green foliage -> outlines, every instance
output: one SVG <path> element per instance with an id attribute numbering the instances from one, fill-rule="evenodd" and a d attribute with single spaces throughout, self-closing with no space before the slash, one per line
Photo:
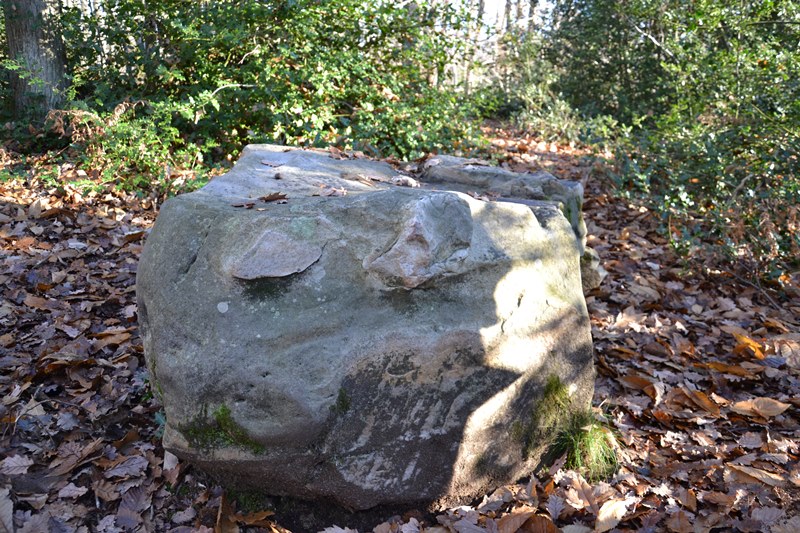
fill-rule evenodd
<path id="1" fill-rule="evenodd" d="M 511 433 L 512 437 L 523 442 L 526 456 L 531 454 L 544 445 L 549 445 L 544 457 L 546 462 L 553 461 L 566 454 L 566 466 L 580 471 L 590 479 L 598 480 L 610 477 L 617 469 L 616 442 L 609 429 L 596 420 L 592 412 L 584 406 L 574 405 L 570 397 L 568 389 L 557 376 L 550 376 L 546 382 L 542 397 L 533 411 L 530 423 L 526 425 L 519 423 L 512 426 Z"/>
<path id="2" fill-rule="evenodd" d="M 671 21 L 684 30 L 663 44 L 671 50 L 672 60 L 663 68 L 675 91 L 668 111 L 651 119 L 635 132 L 629 132 L 619 150 L 618 185 L 627 193 L 642 193 L 665 216 L 666 227 L 678 250 L 692 257 L 699 239 L 711 244 L 719 259 L 737 263 L 767 277 L 798 266 L 800 243 L 798 204 L 800 200 L 800 81 L 800 51 L 796 48 L 800 27 L 784 23 L 800 17 L 800 3 L 785 1 L 724 3 L 710 0 L 697 3 L 695 11 L 673 10 Z"/>
<path id="3" fill-rule="evenodd" d="M 559 431 L 552 446 L 551 452 L 556 458 L 566 454 L 566 467 L 580 471 L 589 481 L 597 481 L 609 478 L 616 472 L 618 465 L 616 449 L 617 445 L 615 438 L 609 429 L 598 422 L 590 410 L 579 410 L 572 413 Z"/>
<path id="4" fill-rule="evenodd" d="M 669 51 L 658 45 L 658 38 L 665 30 L 664 25 L 676 9 L 668 3 L 653 0 L 559 0 L 554 3 L 552 19 L 548 28 L 544 56 L 559 68 L 557 86 L 561 95 L 571 106 L 586 116 L 610 115 L 625 123 L 645 113 L 658 113 L 663 110 L 664 100 L 673 89 L 665 77 L 663 62 L 669 58 Z M 686 12 L 685 3 L 680 9 Z"/>
<path id="5" fill-rule="evenodd" d="M 798 207 L 800 140 L 800 25 L 800 2 L 790 0 L 742 1 L 701 0 L 688 4 L 674 0 L 558 0 L 540 36 L 521 35 L 511 41 L 517 43 L 507 55 L 508 64 L 518 66 L 515 74 L 506 77 L 509 94 L 522 105 L 516 116 L 522 126 L 549 139 L 593 144 L 616 151 L 616 182 L 621 193 L 639 198 L 663 215 L 665 229 L 677 249 L 691 259 L 702 243 L 704 261 L 708 264 L 712 251 L 717 261 L 774 277 L 799 265 L 800 235 Z"/>
<path id="6" fill-rule="evenodd" d="M 246 142 L 269 142 L 306 146 L 334 145 L 363 150 L 374 155 L 416 157 L 427 151 L 450 150 L 470 142 L 478 132 L 468 117 L 471 108 L 443 82 L 446 64 L 463 53 L 463 44 L 451 36 L 468 23 L 468 16 L 458 3 L 402 4 L 356 0 L 259 2 L 255 0 L 200 3 L 177 0 L 120 0 L 104 4 L 105 12 L 89 15 L 74 7 L 65 13 L 66 42 L 74 78 L 74 106 L 85 111 L 102 135 L 91 136 L 84 144 L 91 161 L 106 161 L 102 173 L 107 180 L 121 180 L 125 186 L 140 188 L 170 168 L 193 169 L 199 164 L 235 157 Z"/>

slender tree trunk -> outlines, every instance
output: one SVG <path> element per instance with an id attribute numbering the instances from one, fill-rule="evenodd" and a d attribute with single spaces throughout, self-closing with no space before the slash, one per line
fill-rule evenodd
<path id="1" fill-rule="evenodd" d="M 536 10 L 538 2 L 537 0 L 529 0 L 528 18 L 528 22 L 527 26 L 529 32 L 533 32 L 535 28 L 535 18 Z"/>
<path id="2" fill-rule="evenodd" d="M 2 0 L 9 56 L 20 68 L 12 73 L 12 83 L 14 111 L 16 117 L 28 116 L 39 120 L 43 119 L 48 110 L 61 107 L 65 100 L 65 54 L 60 25 L 60 6 L 57 0 Z"/>
<path id="3" fill-rule="evenodd" d="M 468 50 L 465 56 L 465 63 L 464 86 L 465 94 L 469 96 L 470 90 L 470 81 L 472 70 L 472 65 L 475 60 L 476 51 L 481 37 L 481 32 L 483 25 L 483 20 L 485 9 L 485 0 L 477 0 L 477 4 L 475 17 L 475 21 L 468 33 L 467 37 L 468 45 Z"/>

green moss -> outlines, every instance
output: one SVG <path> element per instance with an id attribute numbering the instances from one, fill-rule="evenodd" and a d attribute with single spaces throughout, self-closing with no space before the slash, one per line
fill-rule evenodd
<path id="1" fill-rule="evenodd" d="M 264 452 L 264 447 L 259 443 L 251 438 L 244 429 L 234 421 L 229 407 L 221 404 L 212 415 L 213 421 L 209 422 L 205 406 L 200 415 L 190 424 L 182 428 L 181 431 L 193 447 L 203 450 L 208 450 L 225 446 L 238 446 L 251 452 L 257 454 Z"/>
<path id="2" fill-rule="evenodd" d="M 545 385 L 542 397 L 535 405 L 532 412 L 530 421 L 526 425 L 518 421 L 511 429 L 511 437 L 523 443 L 524 456 L 528 457 L 553 437 L 560 425 L 569 417 L 571 409 L 571 402 L 568 389 L 557 376 L 551 375 Z"/>
<path id="3" fill-rule="evenodd" d="M 163 400 L 164 396 L 163 389 L 156 376 L 156 369 L 157 365 L 155 357 L 149 359 L 148 366 L 149 376 L 148 381 L 150 385 L 150 389 L 151 391 L 163 406 L 164 402 Z"/>
<path id="4" fill-rule="evenodd" d="M 257 490 L 245 490 L 229 489 L 229 496 L 237 502 L 236 509 L 249 513 L 253 513 L 264 510 L 268 507 L 267 500 L 264 493 Z"/>
<path id="5" fill-rule="evenodd" d="M 561 381 L 558 377 L 553 375 L 549 377 L 545 387 L 543 396 L 538 404 L 534 414 L 534 425 L 544 430 L 547 430 L 558 425 L 571 408 L 571 402 L 568 389 Z"/>
<path id="6" fill-rule="evenodd" d="M 337 397 L 335 404 L 331 406 L 330 410 L 339 415 L 343 415 L 350 409 L 351 405 L 351 401 L 346 392 L 344 388 L 340 388 Z"/>
<path id="7" fill-rule="evenodd" d="M 475 461 L 473 465 L 473 470 L 476 475 L 481 476 L 488 476 L 491 471 L 491 462 L 489 456 L 485 453 L 479 456 Z"/>
<path id="8" fill-rule="evenodd" d="M 516 421 L 512 424 L 510 434 L 513 440 L 520 442 L 524 444 L 528 430 L 525 424 L 520 421 Z"/>

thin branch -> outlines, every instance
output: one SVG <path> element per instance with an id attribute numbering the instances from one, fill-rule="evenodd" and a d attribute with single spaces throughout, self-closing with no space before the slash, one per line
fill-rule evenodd
<path id="1" fill-rule="evenodd" d="M 776 310 L 782 312 L 786 310 L 776 302 L 766 291 L 761 285 L 749 281 L 731 272 L 734 278 L 736 278 L 740 282 L 745 284 L 755 289 L 761 293 L 761 295 L 765 297 Z"/>
<path id="2" fill-rule="evenodd" d="M 746 23 L 747 26 L 754 25 L 800 25 L 800 21 L 788 21 L 783 20 L 779 21 L 755 21 Z"/>
<path id="3" fill-rule="evenodd" d="M 254 84 L 228 84 L 219 87 L 211 93 L 212 98 L 220 91 L 224 89 L 231 88 L 254 88 L 258 86 Z"/>
<path id="4" fill-rule="evenodd" d="M 654 37 L 638 27 L 636 24 L 626 17 L 626 19 L 629 23 L 632 28 L 651 41 L 655 45 L 660 49 L 666 53 L 671 59 L 675 59 L 675 55 Z"/>
<path id="5" fill-rule="evenodd" d="M 244 55 L 239 62 L 240 66 L 244 63 L 245 59 L 252 54 L 259 52 L 261 49 L 260 45 L 256 45 L 256 47 L 252 50 Z"/>

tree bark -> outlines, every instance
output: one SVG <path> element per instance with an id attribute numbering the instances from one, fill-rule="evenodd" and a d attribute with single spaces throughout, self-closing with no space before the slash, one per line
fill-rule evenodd
<path id="1" fill-rule="evenodd" d="M 18 64 L 19 69 L 12 72 L 11 81 L 13 96 L 14 113 L 16 117 L 30 117 L 36 120 L 42 120 L 49 110 L 61 107 L 65 100 L 66 79 L 65 74 L 65 54 L 60 25 L 60 3 L 56 0 L 2 0 L 9 57 Z"/>
<path id="2" fill-rule="evenodd" d="M 472 64 L 475 60 L 476 51 L 479 45 L 479 41 L 481 36 L 481 30 L 483 26 L 483 19 L 485 11 L 485 0 L 477 0 L 477 4 L 475 16 L 475 21 L 468 30 L 467 39 L 468 52 L 465 55 L 465 63 L 464 86 L 465 95 L 469 96 L 470 90 L 470 80 L 472 72 Z"/>
<path id="3" fill-rule="evenodd" d="M 531 34 L 535 29 L 535 19 L 536 9 L 538 4 L 538 0 L 529 0 L 528 19 L 528 30 Z"/>

